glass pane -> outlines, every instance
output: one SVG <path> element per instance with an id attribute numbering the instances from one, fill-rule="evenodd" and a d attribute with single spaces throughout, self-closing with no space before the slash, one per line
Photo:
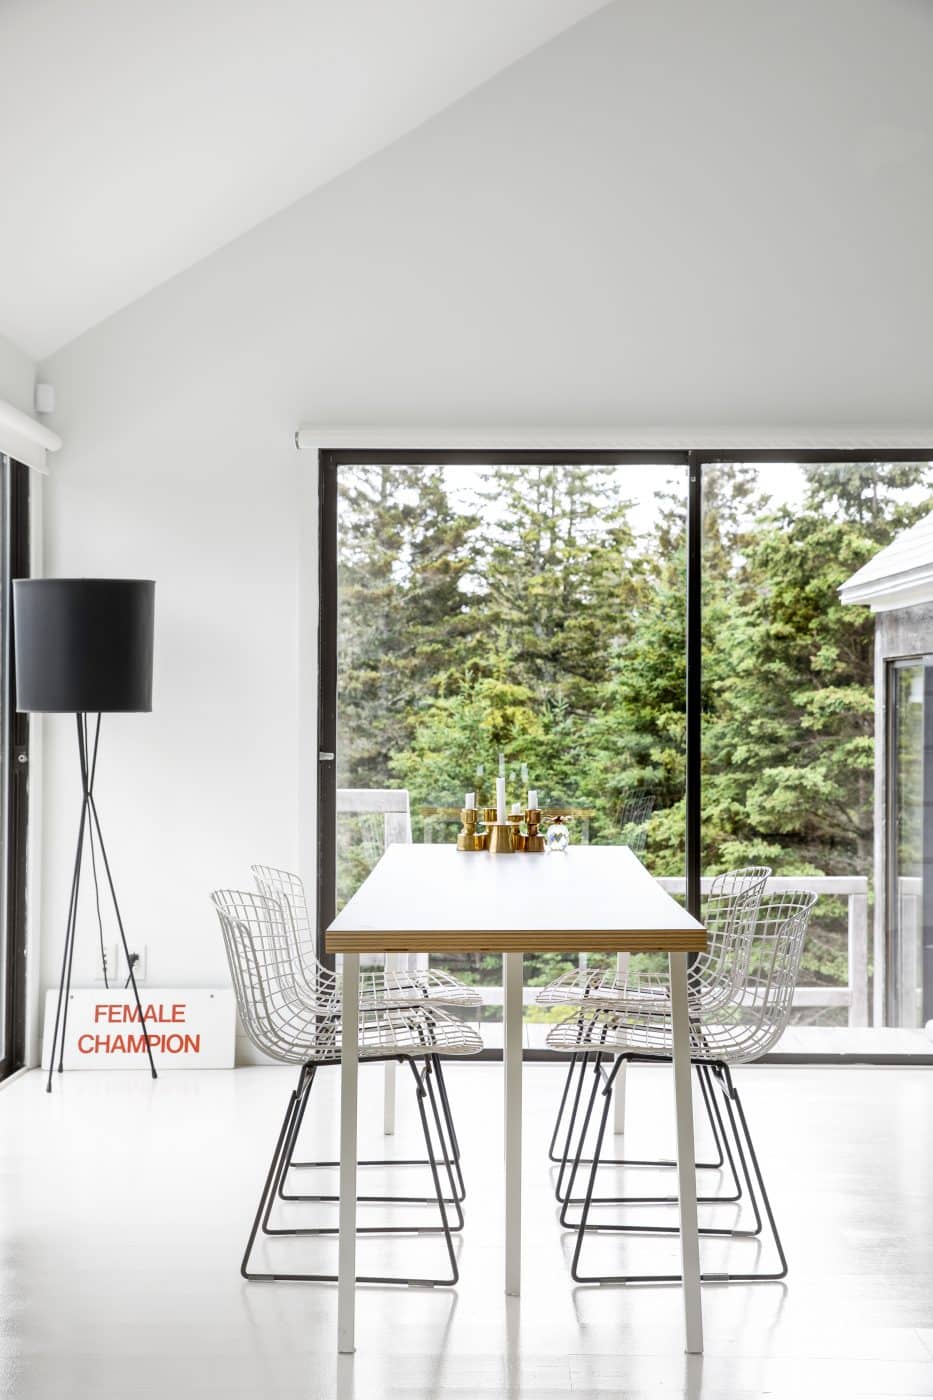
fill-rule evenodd
<path id="1" fill-rule="evenodd" d="M 892 842 L 894 893 L 892 913 L 893 917 L 894 980 L 897 1024 L 912 1027 L 923 1025 L 923 879 L 924 791 L 924 699 L 926 667 L 919 661 L 893 668 L 894 733 L 893 738 Z"/>
<path id="2" fill-rule="evenodd" d="M 705 876 L 741 866 L 764 865 L 819 895 L 807 938 L 785 1049 L 819 1049 L 812 1027 L 867 1027 L 871 1005 L 871 930 L 874 899 L 874 617 L 867 606 L 841 604 L 838 588 L 906 528 L 929 512 L 930 468 L 928 463 L 728 464 L 704 468 L 704 590 L 703 863 Z"/>
<path id="3" fill-rule="evenodd" d="M 453 843 L 465 792 L 476 791 L 479 804 L 494 803 L 496 775 L 506 776 L 508 803 L 525 803 L 531 787 L 547 816 L 568 815 L 572 842 L 632 844 L 651 870 L 683 890 L 686 468 L 651 465 L 457 465 L 346 466 L 338 472 L 338 904 L 348 899 L 384 848 L 390 823 L 397 839 Z M 501 1020 L 501 957 L 475 955 L 445 958 L 440 965 L 486 990 L 488 1019 Z M 543 1041 L 544 1022 L 561 1014 L 533 1006 L 533 989 L 574 964 L 562 955 L 528 955 L 525 969 L 531 1041 Z"/>

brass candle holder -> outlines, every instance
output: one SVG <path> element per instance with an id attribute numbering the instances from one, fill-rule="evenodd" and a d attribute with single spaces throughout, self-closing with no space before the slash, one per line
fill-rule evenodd
<path id="1" fill-rule="evenodd" d="M 538 832 L 542 814 L 539 808 L 525 810 L 525 821 L 527 829 L 527 835 L 522 838 L 521 850 L 531 853 L 543 853 L 546 849 L 545 838 Z"/>
<path id="2" fill-rule="evenodd" d="M 498 822 L 498 809 L 494 807 L 465 808 L 460 811 L 462 828 L 457 837 L 457 849 L 461 851 L 488 851 L 492 854 L 507 854 L 517 852 L 542 853 L 546 850 L 546 841 L 539 831 L 542 815 L 541 808 L 527 808 L 523 813 L 509 813 L 503 823 Z M 486 827 L 483 832 L 476 831 L 479 821 Z M 527 834 L 521 830 L 523 821 L 527 829 Z"/>
<path id="3" fill-rule="evenodd" d="M 462 824 L 462 829 L 457 837 L 457 850 L 462 851 L 481 851 L 487 848 L 487 833 L 478 833 L 476 828 L 479 817 L 479 808 L 463 808 L 460 813 Z"/>
<path id="4" fill-rule="evenodd" d="M 509 822 L 502 823 L 495 820 L 487 822 L 487 849 L 492 854 L 504 854 L 513 852 L 513 829 Z"/>

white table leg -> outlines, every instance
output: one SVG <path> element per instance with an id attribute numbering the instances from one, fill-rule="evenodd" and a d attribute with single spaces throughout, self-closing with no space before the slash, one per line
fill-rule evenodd
<path id="1" fill-rule="evenodd" d="M 627 1074 L 627 1064 L 623 1063 L 616 1076 L 614 1085 L 613 1122 L 613 1127 L 615 1135 L 623 1135 L 625 1130 L 626 1078 Z M 616 980 L 620 985 L 627 982 L 630 954 L 626 952 L 619 952 L 617 956 Z"/>
<path id="2" fill-rule="evenodd" d="M 357 1174 L 358 1031 L 359 1017 L 359 955 L 355 953 L 343 956 L 342 994 L 341 1093 L 340 1128 L 338 1291 L 338 1352 L 351 1354 L 355 1349 L 355 1313 Z"/>
<path id="3" fill-rule="evenodd" d="M 396 1103 L 396 1061 L 391 1060 L 385 1062 L 384 1071 L 384 1135 L 394 1135 L 395 1131 Z"/>
<path id="4" fill-rule="evenodd" d="M 396 1060 L 387 1060 L 384 1066 L 384 1135 L 394 1135 L 396 1119 Z M 387 953 L 385 957 L 385 968 L 388 983 L 391 978 L 391 974 L 397 970 L 399 959 L 397 955 Z"/>
<path id="5" fill-rule="evenodd" d="M 623 1063 L 616 1076 L 614 1087 L 614 1101 L 613 1105 L 614 1121 L 613 1126 L 615 1135 L 623 1135 L 625 1130 L 625 1112 L 627 1064 Z"/>
<path id="6" fill-rule="evenodd" d="M 680 1209 L 680 1227 L 686 1342 L 686 1353 L 702 1353 L 703 1347 L 697 1208 L 687 981 L 687 953 L 669 953 L 673 1032 L 673 1064 L 676 1109 L 678 1180 Z"/>
<path id="7" fill-rule="evenodd" d="M 517 1297 L 521 1290 L 522 1192 L 522 1080 L 523 1026 L 523 955 L 519 953 L 504 953 L 504 1055 L 505 1121 L 505 1293 Z"/>

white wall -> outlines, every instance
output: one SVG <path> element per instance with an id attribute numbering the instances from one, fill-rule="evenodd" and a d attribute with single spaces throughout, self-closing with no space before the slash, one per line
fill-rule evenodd
<path id="1" fill-rule="evenodd" d="M 22 412 L 32 415 L 35 377 L 35 365 L 31 358 L 10 340 L 0 336 L 0 399 L 9 403 Z"/>
<path id="2" fill-rule="evenodd" d="M 46 489 L 46 573 L 140 576 L 157 579 L 157 634 L 153 714 L 105 717 L 98 780 L 99 805 L 132 945 L 147 944 L 150 985 L 209 985 L 225 978 L 222 949 L 206 895 L 217 885 L 243 885 L 251 860 L 293 862 L 296 854 L 296 574 L 295 455 L 289 445 L 289 424 L 267 403 L 268 423 L 237 409 L 253 387 L 250 373 L 237 376 L 230 359 L 215 374 L 210 364 L 221 352 L 213 327 L 198 345 L 181 329 L 177 355 L 170 346 L 177 329 L 166 323 L 166 340 L 145 350 L 116 341 L 133 365 L 95 358 L 67 377 L 69 405 L 60 415 L 71 441 Z M 74 723 L 59 716 L 46 717 L 44 980 L 56 981 L 79 796 Z M 91 975 L 96 950 L 93 908 L 88 898 L 74 973 L 79 982 Z M 95 426 L 86 438 L 84 413 Z"/>
<path id="3" fill-rule="evenodd" d="M 150 575 L 159 581 L 155 713 L 108 722 L 100 791 L 131 926 L 150 946 L 151 979 L 204 983 L 222 975 L 219 943 L 205 895 L 214 884 L 242 879 L 249 860 L 295 860 L 299 733 L 313 734 L 314 714 L 296 700 L 300 477 L 316 464 L 293 453 L 291 434 L 299 423 L 616 427 L 635 433 L 656 425 L 685 433 L 726 429 L 753 444 L 763 432 L 925 435 L 931 423 L 933 280 L 930 276 L 933 8 L 916 0 L 623 0 L 572 30 L 417 131 L 64 348 L 41 368 L 59 395 L 55 427 L 66 438 L 47 497 L 47 571 Z M 46 980 L 52 981 L 68 883 L 75 788 L 72 738 L 65 722 L 52 721 L 47 769 Z M 85 924 L 77 976 L 90 968 L 91 928 Z"/>

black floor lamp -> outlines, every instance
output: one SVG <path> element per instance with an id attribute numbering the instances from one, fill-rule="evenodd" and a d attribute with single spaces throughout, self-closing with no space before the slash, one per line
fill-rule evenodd
<path id="1" fill-rule="evenodd" d="M 32 579 L 13 582 L 17 710 L 75 714 L 82 788 L 82 799 L 47 1088 L 50 1093 L 57 1049 L 58 1071 L 62 1073 L 79 894 L 85 843 L 90 851 L 103 955 L 103 934 L 97 864 L 99 851 L 113 905 L 153 1078 L 157 1077 L 148 1030 L 145 1021 L 94 796 L 102 712 L 151 711 L 155 585 L 152 581 L 116 579 Z M 104 985 L 109 985 L 104 957 Z"/>

